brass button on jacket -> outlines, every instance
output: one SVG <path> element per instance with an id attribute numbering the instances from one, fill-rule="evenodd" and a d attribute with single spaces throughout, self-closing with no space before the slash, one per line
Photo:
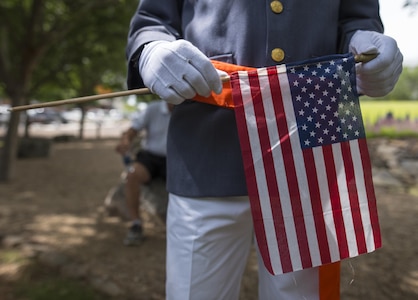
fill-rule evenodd
<path id="1" fill-rule="evenodd" d="M 283 59 L 284 61 L 285 55 L 284 51 L 280 48 L 276 48 L 272 50 L 271 55 L 272 59 L 277 62 L 281 62 Z"/>
<path id="2" fill-rule="evenodd" d="M 281 2 L 276 0 L 275 0 L 271 2 L 270 5 L 272 11 L 277 14 L 281 13 L 283 10 L 283 6 Z"/>

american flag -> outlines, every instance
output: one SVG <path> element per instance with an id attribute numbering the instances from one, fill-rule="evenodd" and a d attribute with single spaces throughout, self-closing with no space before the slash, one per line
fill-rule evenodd
<path id="1" fill-rule="evenodd" d="M 322 265 L 371 252 L 382 246 L 369 156 L 358 98 L 355 86 L 355 60 L 351 54 L 322 57 L 298 64 L 277 66 L 257 69 L 253 71 L 241 71 L 231 74 L 231 83 L 237 124 L 254 224 L 256 239 L 266 267 L 273 274 L 280 274 Z"/>

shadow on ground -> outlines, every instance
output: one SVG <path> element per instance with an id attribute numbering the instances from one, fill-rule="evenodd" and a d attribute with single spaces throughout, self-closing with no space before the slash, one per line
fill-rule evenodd
<path id="1" fill-rule="evenodd" d="M 109 140 L 57 143 L 53 144 L 49 158 L 19 160 L 16 165 L 17 177 L 10 183 L 0 185 L 0 233 L 2 240 L 0 252 L 17 251 L 26 259 L 33 260 L 55 270 L 53 274 L 65 278 L 71 278 L 87 284 L 108 297 L 116 299 L 164 299 L 165 263 L 165 228 L 160 219 L 144 210 L 146 240 L 142 246 L 129 248 L 121 245 L 128 224 L 116 217 L 108 216 L 104 207 L 104 200 L 109 190 L 120 182 L 119 176 L 123 168 L 120 158 L 114 151 L 115 140 Z M 384 247 L 372 254 L 365 255 L 343 263 L 342 288 L 342 299 L 364 299 L 371 300 L 400 299 L 407 300 L 418 299 L 418 217 L 418 197 L 378 186 L 377 192 Z M 5 300 L 18 300 L 10 290 L 12 285 L 18 283 L 25 275 L 23 264 L 18 262 L 4 263 L 0 266 L 0 294 L 9 295 Z M 253 252 L 243 280 L 241 300 L 257 300 L 257 283 L 255 259 Z"/>

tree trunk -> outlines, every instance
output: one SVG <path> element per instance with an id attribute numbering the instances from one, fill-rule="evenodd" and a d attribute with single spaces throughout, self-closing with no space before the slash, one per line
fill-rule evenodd
<path id="1" fill-rule="evenodd" d="M 16 159 L 17 148 L 18 142 L 18 130 L 20 114 L 19 112 L 12 112 L 10 116 L 7 132 L 5 137 L 3 146 L 2 150 L 0 154 L 0 182 L 6 182 L 10 180 L 14 177 L 14 167 Z M 19 103 L 17 101 L 12 103 Z"/>

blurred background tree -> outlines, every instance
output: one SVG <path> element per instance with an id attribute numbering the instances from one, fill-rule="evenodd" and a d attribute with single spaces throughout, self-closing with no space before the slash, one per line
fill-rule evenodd
<path id="1" fill-rule="evenodd" d="M 12 106 L 26 105 L 33 99 L 52 100 L 94 94 L 98 85 L 111 89 L 121 89 L 124 85 L 126 70 L 125 52 L 126 38 L 130 20 L 139 1 L 128 0 L 1 0 L 0 5 L 0 92 L 9 99 Z M 16 157 L 20 112 L 11 113 L 0 157 L 0 182 L 9 180 L 13 175 L 13 164 Z"/>
<path id="2" fill-rule="evenodd" d="M 418 101 L 418 84 L 417 86 L 418 78 L 418 67 L 410 67 L 404 66 L 403 70 L 397 83 L 394 88 L 390 93 L 383 97 L 376 97 L 374 98 L 366 96 L 362 96 L 362 99 L 366 100 L 375 101 L 387 100 L 394 101 L 405 101 L 403 100 L 412 101 Z"/>
<path id="3" fill-rule="evenodd" d="M 125 54 L 126 37 L 130 19 L 139 1 L 130 0 L 0 0 L 0 96 L 5 96 L 13 107 L 28 104 L 31 100 L 46 101 L 96 94 L 98 86 L 102 90 L 115 90 L 124 88 L 126 71 Z M 15 112 L 11 114 L 3 144 L 0 148 L 0 181 L 6 181 L 13 176 L 13 164 L 16 156 L 20 113 Z M 409 100 L 416 100 L 418 92 L 416 85 L 418 78 L 418 69 L 405 68 L 397 87 L 384 99 Z M 414 12 L 418 4 L 418 0 L 405 0 L 399 4 Z M 83 130 L 85 107 L 81 106 L 82 115 L 79 138 L 83 137 Z"/>
<path id="4" fill-rule="evenodd" d="M 400 78 L 393 91 L 387 95 L 384 99 L 391 100 L 411 100 L 415 101 L 418 100 L 418 67 L 413 68 L 411 67 L 404 67 L 403 71 Z"/>

